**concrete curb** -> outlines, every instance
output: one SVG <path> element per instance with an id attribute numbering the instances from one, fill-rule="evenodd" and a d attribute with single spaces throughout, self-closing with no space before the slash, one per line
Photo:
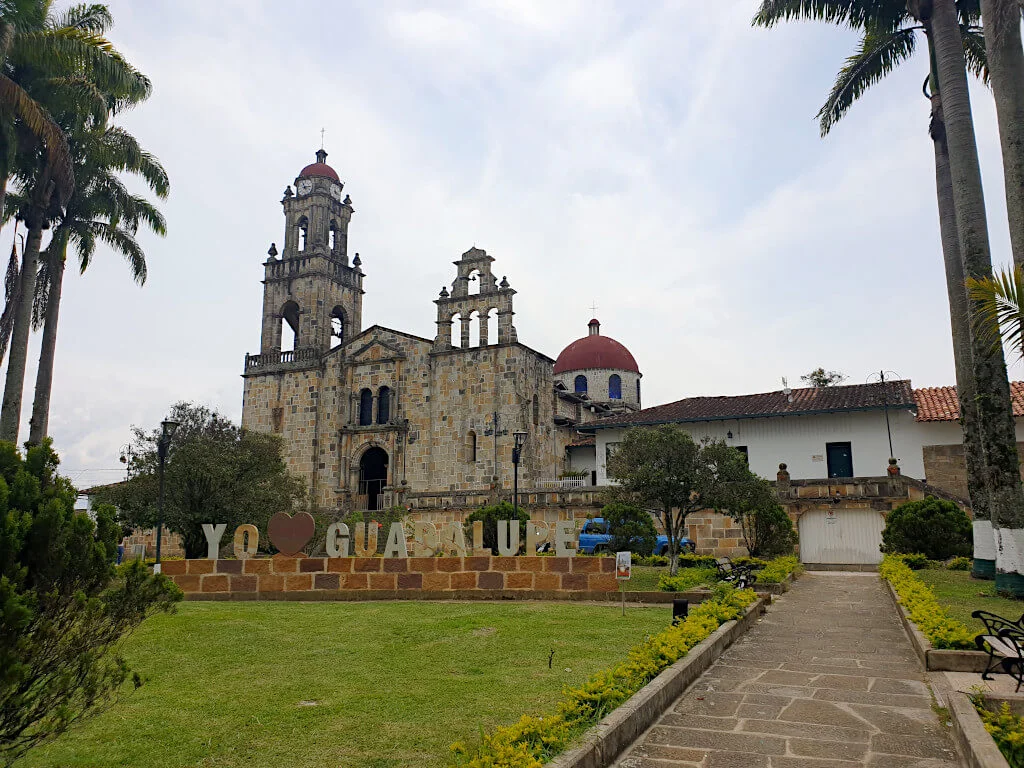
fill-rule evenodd
<path id="1" fill-rule="evenodd" d="M 935 649 L 910 618 L 903 606 L 899 602 L 898 597 L 889 580 L 882 579 L 886 587 L 914 649 L 926 671 L 983 672 L 986 667 L 988 655 L 980 651 Z"/>
<path id="2" fill-rule="evenodd" d="M 579 746 L 564 753 L 548 764 L 552 768 L 607 768 L 629 746 L 646 731 L 683 692 L 740 636 L 756 622 L 770 600 L 759 597 L 739 620 L 727 622 L 691 650 L 687 655 L 665 670 L 628 700 L 585 733 Z"/>
<path id="3" fill-rule="evenodd" d="M 986 731 L 983 723 L 974 706 L 967 695 L 961 692 L 951 692 L 947 699 L 952 722 L 952 728 L 954 740 L 969 768 L 1010 768 L 1008 763 L 1001 753 L 990 734 Z"/>
<path id="4" fill-rule="evenodd" d="M 494 590 L 481 589 L 436 591 L 428 590 L 381 590 L 365 589 L 361 590 L 310 590 L 254 592 L 198 592 L 185 594 L 185 600 L 194 601 L 301 601 L 310 602 L 404 600 L 410 601 L 443 600 L 529 601 L 533 600 L 552 601 L 621 603 L 622 597 L 619 591 Z M 707 589 L 676 593 L 657 591 L 625 592 L 626 604 L 667 604 L 678 598 L 686 599 L 695 604 L 708 599 L 711 593 Z"/>

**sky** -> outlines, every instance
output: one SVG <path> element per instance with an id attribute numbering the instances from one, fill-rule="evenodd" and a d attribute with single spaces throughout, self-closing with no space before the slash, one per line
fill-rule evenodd
<path id="1" fill-rule="evenodd" d="M 939 238 L 923 53 L 869 91 L 827 138 L 820 138 L 815 115 L 857 37 L 850 31 L 807 22 L 752 29 L 757 1 L 455 0 L 433 4 L 379 0 L 110 0 L 113 43 L 155 83 L 150 100 L 118 118 L 168 169 L 167 238 L 142 234 L 150 275 L 140 288 L 119 256 L 100 250 L 85 275 L 69 269 L 62 304 L 50 423 L 63 471 L 81 487 L 123 478 L 118 458 L 133 425 L 155 428 L 175 401 L 202 403 L 240 420 L 244 354 L 259 352 L 263 264 L 270 242 L 283 243 L 282 193 L 323 143 L 356 208 L 349 231 L 349 252 L 359 252 L 366 272 L 363 322 L 434 337 L 435 297 L 455 276 L 452 262 L 473 245 L 486 249 L 514 289 L 519 341 L 551 357 L 585 332 L 594 305 L 604 333 L 628 346 L 642 370 L 645 406 L 698 395 L 740 394 L 776 390 L 818 366 L 841 371 L 855 384 L 884 369 L 923 387 L 954 384 L 948 310 Z M 994 258 L 999 265 L 1010 259 L 997 130 L 991 94 L 979 86 L 972 93 Z M 26 437 L 40 339 L 30 347 L 22 436 Z M 12 226 L 0 231 L 0 248 L 11 250 Z"/>

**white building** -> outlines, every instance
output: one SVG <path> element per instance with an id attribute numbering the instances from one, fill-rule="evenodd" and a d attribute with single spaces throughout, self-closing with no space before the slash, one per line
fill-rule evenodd
<path id="1" fill-rule="evenodd" d="M 954 386 L 912 390 L 909 380 L 884 383 L 797 389 L 749 395 L 689 398 L 580 426 L 580 431 L 596 435 L 595 465 L 597 486 L 613 482 L 607 475 L 607 460 L 629 427 L 676 423 L 696 438 L 720 439 L 747 454 L 752 471 L 773 480 L 781 463 L 786 463 L 793 479 L 814 479 L 885 476 L 890 456 L 895 457 L 903 474 L 929 483 L 961 497 L 966 497 L 959 412 Z M 1014 382 L 1013 390 L 1018 442 L 1024 437 L 1024 383 Z M 573 448 L 572 462 L 583 465 L 582 446 Z"/>

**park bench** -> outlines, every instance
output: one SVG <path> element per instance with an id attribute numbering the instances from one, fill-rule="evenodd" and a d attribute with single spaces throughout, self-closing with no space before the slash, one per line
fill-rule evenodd
<path id="1" fill-rule="evenodd" d="M 726 557 L 716 558 L 716 566 L 719 580 L 734 584 L 738 588 L 743 589 L 756 582 L 756 575 L 751 565 L 738 565 L 733 563 L 730 558 Z"/>
<path id="2" fill-rule="evenodd" d="M 979 649 L 988 654 L 986 667 L 981 676 L 985 681 L 991 679 L 991 673 L 1001 666 L 1003 670 L 1017 681 L 1017 692 L 1024 681 L 1024 614 L 1016 621 L 1012 621 L 996 614 L 981 610 L 975 610 L 970 616 L 982 622 L 985 628 L 984 632 L 975 637 L 975 642 Z"/>

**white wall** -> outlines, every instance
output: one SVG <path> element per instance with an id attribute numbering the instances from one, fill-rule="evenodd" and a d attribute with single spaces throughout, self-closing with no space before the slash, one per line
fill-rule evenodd
<path id="1" fill-rule="evenodd" d="M 569 461 L 569 470 L 574 472 L 585 471 L 589 473 L 596 469 L 595 451 L 593 446 L 581 446 L 567 449 Z M 591 479 L 588 477 L 588 485 Z"/>
<path id="2" fill-rule="evenodd" d="M 828 477 L 825 444 L 832 442 L 851 442 L 854 474 L 858 476 L 880 476 L 885 475 L 890 454 L 884 411 L 864 411 L 806 416 L 784 416 L 681 424 L 696 440 L 706 436 L 723 440 L 733 446 L 747 446 L 750 466 L 755 473 L 768 479 L 775 479 L 780 462 L 786 462 L 792 479 L 822 479 Z M 962 443 L 962 430 L 957 422 L 916 422 L 909 410 L 889 410 L 893 450 L 903 474 L 924 481 L 923 446 Z M 598 429 L 596 453 L 599 485 L 607 483 L 606 466 L 607 444 L 621 441 L 624 429 Z M 1017 419 L 1017 440 L 1024 438 L 1024 419 Z M 729 431 L 733 434 L 732 440 L 726 437 Z"/>

